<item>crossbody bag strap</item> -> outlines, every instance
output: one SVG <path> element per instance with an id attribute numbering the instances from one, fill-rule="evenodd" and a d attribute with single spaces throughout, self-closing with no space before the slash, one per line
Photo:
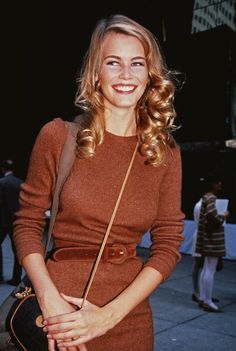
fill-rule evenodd
<path id="1" fill-rule="evenodd" d="M 75 154 L 76 136 L 78 131 L 78 127 L 75 123 L 71 122 L 66 122 L 68 130 L 67 137 L 63 147 L 59 163 L 58 174 L 55 189 L 53 196 L 49 226 L 47 239 L 45 247 L 44 255 L 45 259 L 48 251 L 51 238 L 56 216 L 58 209 L 60 192 L 70 171 L 75 159 Z M 132 156 L 122 185 L 114 208 L 108 225 L 92 270 L 87 284 L 82 303 L 81 308 L 82 308 L 89 292 L 92 283 L 100 261 L 103 252 L 115 217 L 117 211 L 129 176 L 137 151 L 138 147 L 138 141 Z"/>
<path id="2" fill-rule="evenodd" d="M 136 146 L 129 164 L 125 177 L 123 182 L 112 214 L 107 228 L 100 247 L 99 251 L 92 270 L 84 293 L 82 303 L 80 307 L 81 308 L 82 308 L 84 304 L 90 289 L 92 283 L 96 272 L 103 252 L 110 232 L 113 222 L 119 206 L 125 187 L 132 167 L 138 147 L 139 143 L 137 142 Z"/>
<path id="3" fill-rule="evenodd" d="M 45 259 L 49 248 L 51 238 L 56 216 L 58 210 L 60 193 L 62 188 L 74 162 L 76 155 L 75 156 L 76 137 L 78 130 L 78 126 L 74 122 L 70 122 L 66 121 L 65 123 L 67 128 L 67 136 L 61 154 L 59 163 L 57 179 L 53 196 L 51 210 L 49 225 L 48 230 L 47 239 L 44 252 L 44 257 Z"/>

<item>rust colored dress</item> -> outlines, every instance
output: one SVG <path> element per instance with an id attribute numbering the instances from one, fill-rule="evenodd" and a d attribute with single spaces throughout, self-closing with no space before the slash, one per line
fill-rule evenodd
<path id="1" fill-rule="evenodd" d="M 129 258 L 121 264 L 100 262 L 95 278 L 87 299 L 97 305 L 101 306 L 112 300 L 132 282 L 144 266 L 152 267 L 161 273 L 165 282 L 180 258 L 179 247 L 183 237 L 183 214 L 180 208 L 181 186 L 181 161 L 179 147 L 168 150 L 164 164 L 158 167 L 144 164 L 144 157 L 137 153 L 121 202 L 108 239 L 108 244 L 116 243 L 137 245 L 140 241 L 143 233 L 150 229 L 152 241 L 150 259 L 145 263 L 138 257 Z M 112 212 L 126 171 L 136 143 L 136 136 L 122 137 L 106 132 L 104 142 L 96 148 L 96 155 L 88 159 L 76 159 L 61 194 L 60 203 L 53 234 L 55 243 L 64 242 L 78 246 L 100 245 Z M 29 253 L 43 253 L 42 240 L 42 229 L 45 223 L 45 210 L 50 209 L 52 189 L 55 185 L 60 154 L 67 134 L 63 119 L 57 118 L 43 126 L 33 148 L 26 180 L 23 184 L 20 195 L 20 208 L 17 214 L 14 231 L 14 238 L 20 262 Z M 152 315 L 148 299 L 141 303 L 116 326 L 104 335 L 85 344 L 89 351 L 153 351 L 153 328 Z M 58 289 L 68 295 L 80 297 L 82 296 L 93 262 L 83 261 L 66 261 L 56 262 L 51 258 L 46 262 L 49 272 Z"/>

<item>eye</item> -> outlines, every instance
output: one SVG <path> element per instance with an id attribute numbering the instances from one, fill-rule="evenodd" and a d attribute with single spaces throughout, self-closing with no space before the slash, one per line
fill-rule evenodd
<path id="1" fill-rule="evenodd" d="M 119 65 L 119 62 L 116 60 L 109 60 L 111 61 L 107 61 L 106 64 L 108 65 L 115 66 Z"/>
<path id="2" fill-rule="evenodd" d="M 132 64 L 132 66 L 138 67 L 141 66 L 145 66 L 145 63 L 141 61 L 134 61 Z"/>

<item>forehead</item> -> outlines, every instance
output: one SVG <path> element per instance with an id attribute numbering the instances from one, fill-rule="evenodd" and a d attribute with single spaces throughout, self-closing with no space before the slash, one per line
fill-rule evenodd
<path id="1" fill-rule="evenodd" d="M 133 57 L 137 56 L 141 56 L 145 58 L 145 53 L 143 45 L 139 39 L 133 36 L 124 34 L 111 32 L 112 33 L 107 33 L 104 40 L 103 45 L 102 51 L 103 57 L 115 55 L 116 56 L 122 56 L 129 57 L 129 56 Z"/>

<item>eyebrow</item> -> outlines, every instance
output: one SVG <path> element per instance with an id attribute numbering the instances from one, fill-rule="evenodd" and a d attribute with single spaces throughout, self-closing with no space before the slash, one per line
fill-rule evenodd
<path id="1" fill-rule="evenodd" d="M 114 59 L 120 60 L 121 58 L 121 57 L 114 55 L 109 55 L 105 57 L 104 56 L 104 60 L 113 58 Z M 146 58 L 142 56 L 135 56 L 137 57 L 133 57 L 132 60 L 143 59 L 141 60 L 146 60 Z"/>

